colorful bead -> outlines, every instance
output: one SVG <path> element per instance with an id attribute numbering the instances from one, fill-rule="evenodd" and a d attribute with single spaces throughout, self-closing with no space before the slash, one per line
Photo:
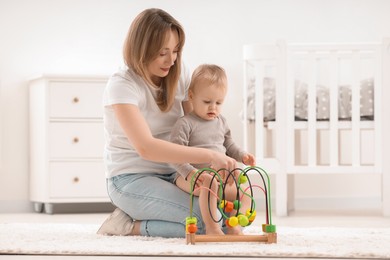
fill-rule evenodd
<path id="1" fill-rule="evenodd" d="M 229 219 L 226 219 L 225 222 L 226 226 L 230 228 L 232 228 L 232 227 L 229 222 Z"/>
<path id="2" fill-rule="evenodd" d="M 256 215 L 256 210 L 251 211 L 249 208 L 246 212 L 246 216 L 247 216 L 250 222 L 251 222 L 255 219 Z"/>
<path id="3" fill-rule="evenodd" d="M 232 217 L 230 217 L 228 222 L 231 227 L 233 227 L 237 226 L 238 222 L 238 218 L 234 216 Z"/>
<path id="4" fill-rule="evenodd" d="M 226 202 L 226 200 L 221 200 L 219 206 L 220 209 L 224 209 Z"/>
<path id="5" fill-rule="evenodd" d="M 197 228 L 196 224 L 188 224 L 186 230 L 187 228 L 187 233 L 195 233 L 197 232 Z"/>
<path id="6" fill-rule="evenodd" d="M 197 218 L 195 217 L 186 217 L 186 222 L 187 226 L 189 224 L 197 224 Z"/>
<path id="7" fill-rule="evenodd" d="M 238 217 L 238 221 L 240 225 L 240 226 L 244 227 L 248 225 L 249 224 L 249 220 L 248 217 L 242 214 L 239 214 Z"/>
<path id="8" fill-rule="evenodd" d="M 234 204 L 231 202 L 230 201 L 226 201 L 225 210 L 225 212 L 230 213 L 228 212 L 232 212 L 234 208 Z"/>
<path id="9" fill-rule="evenodd" d="M 237 200 L 236 199 L 233 203 L 235 211 L 236 209 L 237 211 L 240 207 L 241 209 L 241 202 Z"/>
<path id="10" fill-rule="evenodd" d="M 265 232 L 268 233 L 275 233 L 276 231 L 276 226 L 274 225 L 269 224 L 265 226 Z"/>
<path id="11" fill-rule="evenodd" d="M 239 184 L 242 184 L 247 182 L 248 180 L 247 176 L 246 176 L 243 174 L 242 173 L 239 177 Z"/>

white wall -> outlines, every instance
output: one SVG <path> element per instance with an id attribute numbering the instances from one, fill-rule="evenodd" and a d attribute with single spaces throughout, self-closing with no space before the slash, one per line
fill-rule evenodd
<path id="1" fill-rule="evenodd" d="M 240 116 L 243 80 L 241 55 L 243 44 L 258 42 L 272 42 L 278 39 L 285 39 L 289 41 L 379 41 L 386 36 L 390 36 L 390 1 L 384 0 L 243 0 L 165 0 L 0 0 L 0 59 L 1 115 L 0 202 L 0 211 L 21 211 L 32 210 L 28 201 L 28 92 L 27 83 L 29 78 L 43 73 L 66 74 L 110 74 L 122 64 L 121 51 L 123 39 L 132 20 L 143 8 L 158 7 L 166 10 L 179 20 L 186 29 L 187 39 L 184 54 L 185 61 L 192 67 L 204 62 L 219 64 L 226 68 L 230 82 L 230 89 L 224 110 L 232 129 L 233 135 L 239 144 L 243 143 Z M 324 187 L 324 182 L 333 183 L 330 177 L 315 178 L 302 176 L 296 179 L 297 197 L 324 197 L 336 195 L 340 197 L 379 197 L 379 179 L 373 179 L 372 183 L 367 183 L 367 178 L 353 177 L 340 177 L 343 183 L 349 183 L 330 194 L 327 189 L 313 189 L 313 187 Z"/>

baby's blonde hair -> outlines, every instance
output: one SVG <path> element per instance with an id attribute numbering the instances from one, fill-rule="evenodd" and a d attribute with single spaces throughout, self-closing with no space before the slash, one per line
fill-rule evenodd
<path id="1" fill-rule="evenodd" d="M 190 91 L 194 92 L 196 87 L 205 82 L 206 81 L 208 85 L 214 85 L 223 88 L 225 91 L 227 88 L 227 76 L 225 70 L 221 67 L 217 65 L 211 64 L 202 64 L 195 69 L 192 75 L 191 82 L 189 88 Z"/>

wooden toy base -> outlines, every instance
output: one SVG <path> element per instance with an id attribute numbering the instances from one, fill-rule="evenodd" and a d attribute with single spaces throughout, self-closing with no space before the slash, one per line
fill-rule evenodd
<path id="1" fill-rule="evenodd" d="M 277 233 L 265 233 L 262 235 L 197 235 L 193 233 L 187 233 L 186 236 L 186 243 L 194 245 L 196 241 L 197 242 L 256 242 L 273 243 L 277 243 Z"/>

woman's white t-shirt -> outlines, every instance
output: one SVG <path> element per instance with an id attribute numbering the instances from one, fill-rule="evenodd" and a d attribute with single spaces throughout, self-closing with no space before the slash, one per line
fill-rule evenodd
<path id="1" fill-rule="evenodd" d="M 171 130 L 177 119 L 183 115 L 182 102 L 186 100 L 190 81 L 190 77 L 188 69 L 182 65 L 182 71 L 178 86 L 175 100 L 171 110 L 167 112 L 161 112 L 155 101 L 156 89 L 150 86 L 138 75 L 130 69 L 122 69 L 110 77 L 103 95 L 105 141 L 104 158 L 107 178 L 126 173 L 152 173 L 167 174 L 176 171 L 169 164 L 145 160 L 141 158 L 128 139 L 118 122 L 111 105 L 116 104 L 129 104 L 136 105 L 145 119 L 153 136 L 157 138 L 169 141 Z"/>

